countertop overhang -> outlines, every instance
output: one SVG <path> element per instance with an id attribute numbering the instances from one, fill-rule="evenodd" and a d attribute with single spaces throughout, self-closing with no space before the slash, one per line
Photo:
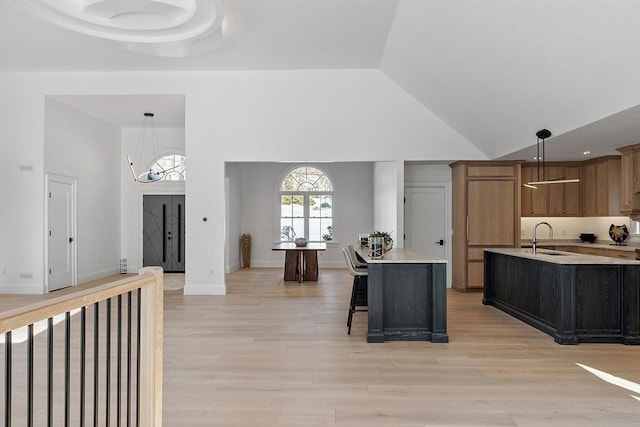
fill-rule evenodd
<path id="1" fill-rule="evenodd" d="M 421 252 L 409 249 L 399 248 L 394 248 L 385 253 L 384 257 L 379 259 L 369 258 L 367 248 L 362 248 L 356 247 L 356 251 L 365 259 L 367 263 L 411 263 L 420 264 L 443 263 L 447 263 L 447 260 L 433 256 L 425 254 Z"/>
<path id="2" fill-rule="evenodd" d="M 580 264 L 603 265 L 640 265 L 640 261 L 606 257 L 593 255 L 565 252 L 558 250 L 550 250 L 538 247 L 536 255 L 532 253 L 532 249 L 528 248 L 485 248 L 484 251 L 531 259 L 558 264 Z"/>

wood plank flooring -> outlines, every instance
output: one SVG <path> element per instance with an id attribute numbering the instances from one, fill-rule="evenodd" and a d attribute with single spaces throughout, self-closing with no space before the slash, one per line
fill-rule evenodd
<path id="1" fill-rule="evenodd" d="M 346 320 L 351 278 L 343 269 L 322 269 L 319 282 L 284 283 L 280 269 L 242 269 L 227 276 L 228 295 L 221 297 L 199 297 L 176 294 L 165 295 L 165 369 L 164 418 L 166 426 L 264 426 L 273 425 L 312 426 L 637 426 L 640 418 L 640 394 L 606 383 L 578 366 L 578 362 L 640 384 L 640 347 L 606 344 L 581 344 L 577 346 L 559 346 L 547 335 L 491 307 L 481 305 L 481 294 L 448 292 L 448 344 L 405 342 L 366 344 L 366 313 L 356 313 L 351 336 L 346 335 Z"/>
<path id="2" fill-rule="evenodd" d="M 366 343 L 366 313 L 356 313 L 351 336 L 347 335 L 346 320 L 351 278 L 344 269 L 321 269 L 319 282 L 283 282 L 281 269 L 251 268 L 227 275 L 228 296 L 186 296 L 175 290 L 165 292 L 164 381 L 164 425 L 179 427 L 204 426 L 636 426 L 640 424 L 640 393 L 609 384 L 575 364 L 580 363 L 640 384 L 640 347 L 609 344 L 584 344 L 560 347 L 551 337 L 491 307 L 482 306 L 480 293 L 448 292 L 448 344 L 413 342 Z M 7 300 L 0 294 L 0 310 Z"/>

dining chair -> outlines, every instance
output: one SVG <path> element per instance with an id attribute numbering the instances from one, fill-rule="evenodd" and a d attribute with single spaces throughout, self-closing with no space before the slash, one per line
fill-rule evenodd
<path id="1" fill-rule="evenodd" d="M 358 311 L 369 311 L 366 309 L 358 309 L 357 307 L 367 307 L 367 270 L 365 269 L 355 267 L 348 250 L 346 248 L 342 248 L 342 250 L 348 270 L 353 277 L 353 283 L 347 322 L 349 336 L 350 334 L 353 316 L 354 313 Z"/>

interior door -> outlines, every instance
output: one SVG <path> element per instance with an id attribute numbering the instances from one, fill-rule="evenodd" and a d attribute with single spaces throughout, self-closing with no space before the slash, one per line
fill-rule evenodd
<path id="1" fill-rule="evenodd" d="M 75 259 L 75 202 L 74 179 L 68 178 L 59 179 L 52 177 L 48 177 L 47 182 L 48 193 L 47 210 L 47 222 L 48 226 L 47 235 L 48 290 L 52 291 L 75 285 L 76 270 Z"/>
<path id="2" fill-rule="evenodd" d="M 185 272 L 185 195 L 144 195 L 143 200 L 143 266 L 161 266 L 167 272 Z"/>
<path id="3" fill-rule="evenodd" d="M 406 188 L 405 193 L 406 198 L 405 209 L 405 247 L 444 259 L 446 259 L 445 247 L 448 243 L 445 238 L 446 192 L 444 187 L 429 187 L 427 188 Z"/>

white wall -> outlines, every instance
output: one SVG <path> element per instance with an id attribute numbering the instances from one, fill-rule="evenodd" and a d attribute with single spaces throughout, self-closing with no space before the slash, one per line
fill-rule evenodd
<path id="1" fill-rule="evenodd" d="M 80 283 L 115 274 L 119 269 L 120 241 L 120 169 L 116 165 L 119 159 L 120 129 L 47 97 L 45 105 L 45 121 L 44 172 L 77 178 L 77 234 L 75 240 L 77 247 L 77 278 Z"/>
<path id="2" fill-rule="evenodd" d="M 522 239 L 530 240 L 532 237 L 533 228 L 538 221 L 547 221 L 552 225 L 554 232 L 554 239 L 567 240 L 579 240 L 579 233 L 593 233 L 597 235 L 597 241 L 604 243 L 612 243 L 608 233 L 611 224 L 619 225 L 626 224 L 630 230 L 630 217 L 612 217 L 546 217 L 523 217 L 521 220 L 521 235 Z M 539 227 L 537 235 L 537 239 L 548 239 L 548 230 Z M 629 238 L 629 243 L 636 240 L 633 238 Z"/>
<path id="3" fill-rule="evenodd" d="M 241 217 L 243 202 L 241 187 L 240 165 L 236 163 L 227 163 L 225 169 L 225 176 L 227 180 L 226 198 L 227 202 L 226 225 L 227 223 L 225 239 L 226 243 L 225 270 L 228 273 L 237 269 L 241 266 L 240 241 L 240 237 L 243 233 L 241 230 Z"/>
<path id="4" fill-rule="evenodd" d="M 189 171 L 185 190 L 187 197 L 187 269 L 185 294 L 220 294 L 225 292 L 224 239 L 216 238 L 225 234 L 224 163 L 230 161 L 296 161 L 301 160 L 378 161 L 485 159 L 484 155 L 378 70 L 307 70 L 303 71 L 135 72 L 104 72 L 0 73 L 0 116 L 2 120 L 2 145 L 6 168 L 0 169 L 3 201 L 8 203 L 2 214 L 3 236 L 0 265 L 6 265 L 10 273 L 0 276 L 3 283 L 18 284 L 16 271 L 32 271 L 36 273 L 25 285 L 37 285 L 43 283 L 43 210 L 44 100 L 46 95 L 163 95 L 185 94 L 185 150 Z M 33 174 L 20 174 L 18 164 L 33 164 Z M 120 166 L 124 175 L 124 162 L 118 158 L 114 167 Z"/>
<path id="5" fill-rule="evenodd" d="M 118 233 L 121 239 L 121 257 L 127 260 L 128 272 L 137 272 L 142 266 L 143 243 L 142 239 L 143 213 L 143 195 L 185 195 L 185 183 L 174 181 L 160 181 L 152 183 L 141 183 L 135 182 L 125 159 L 126 154 L 130 156 L 134 163 L 135 169 L 138 174 L 148 169 L 158 155 L 162 156 L 170 154 L 185 154 L 185 130 L 181 128 L 156 128 L 158 152 L 154 149 L 150 139 L 145 138 L 144 149 L 139 159 L 133 157 L 140 145 L 139 142 L 142 128 L 125 128 L 121 130 L 121 150 L 118 154 L 117 167 L 122 184 L 121 188 L 122 206 L 121 212 L 122 226 Z M 185 209 L 187 216 L 190 207 L 188 201 L 185 201 Z M 186 179 L 189 180 L 189 165 L 186 164 Z M 188 246 L 185 255 L 187 260 L 189 256 Z M 148 130 L 145 135 L 149 136 Z"/>
<path id="6" fill-rule="evenodd" d="M 251 267 L 283 267 L 284 252 L 272 251 L 273 243 L 279 240 L 279 206 L 277 199 L 280 182 L 284 175 L 299 164 L 254 162 L 240 164 L 240 197 L 242 201 L 240 230 L 236 236 L 230 235 L 231 242 L 240 238 L 240 234 L 247 233 L 252 236 Z M 334 240 L 327 245 L 327 251 L 318 253 L 318 262 L 321 267 L 344 267 L 344 260 L 340 249 L 350 242 L 357 242 L 358 233 L 372 231 L 373 205 L 373 165 L 369 162 L 337 162 L 316 164 L 308 163 L 326 172 L 334 184 L 334 220 L 333 224 Z"/>
<path id="7" fill-rule="evenodd" d="M 404 174 L 403 163 L 399 162 L 375 162 L 374 167 L 374 226 L 374 230 L 389 232 L 394 240 L 394 247 L 404 247 L 404 242 L 402 238 L 404 231 L 404 205 L 403 201 L 404 193 L 404 177 L 399 176 L 400 173 Z M 398 170 L 402 166 L 401 172 Z"/>

